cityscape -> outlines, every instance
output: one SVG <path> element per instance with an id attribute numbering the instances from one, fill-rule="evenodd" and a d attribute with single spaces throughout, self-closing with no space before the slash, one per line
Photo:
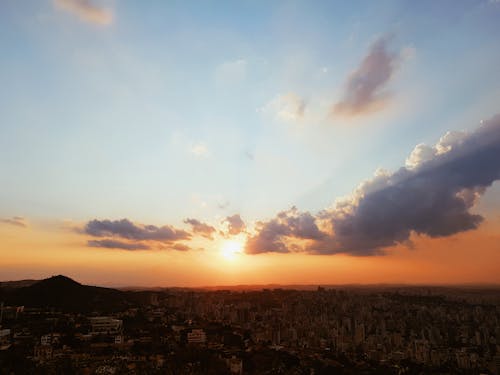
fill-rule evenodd
<path id="1" fill-rule="evenodd" d="M 27 303 L 21 306 L 2 303 L 0 335 L 0 366 L 2 373 L 77 374 L 343 374 L 500 374 L 500 291 L 498 287 L 478 286 L 339 286 L 250 288 L 238 287 L 211 290 L 174 288 L 149 291 L 125 291 L 84 286 L 64 276 L 56 276 L 37 282 L 0 284 L 3 299 Z M 39 296 L 28 302 L 32 292 Z M 93 301 L 91 306 L 83 298 Z"/>
<path id="2" fill-rule="evenodd" d="M 359 375 L 500 375 L 500 0 L 135 0 L 0 0 L 0 375 Z"/>

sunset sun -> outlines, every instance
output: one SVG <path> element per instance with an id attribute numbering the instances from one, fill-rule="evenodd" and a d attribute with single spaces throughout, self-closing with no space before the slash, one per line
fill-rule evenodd
<path id="1" fill-rule="evenodd" d="M 227 240 L 222 243 L 221 250 L 221 255 L 226 259 L 231 260 L 235 258 L 235 257 L 243 252 L 243 242 L 236 240 Z"/>

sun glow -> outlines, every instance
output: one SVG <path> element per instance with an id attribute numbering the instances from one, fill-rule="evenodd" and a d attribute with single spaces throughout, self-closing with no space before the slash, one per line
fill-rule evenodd
<path id="1" fill-rule="evenodd" d="M 224 241 L 221 247 L 221 255 L 226 259 L 230 260 L 234 259 L 237 255 L 241 254 L 243 249 L 243 243 L 242 241 L 232 240 L 227 240 L 225 241 Z"/>

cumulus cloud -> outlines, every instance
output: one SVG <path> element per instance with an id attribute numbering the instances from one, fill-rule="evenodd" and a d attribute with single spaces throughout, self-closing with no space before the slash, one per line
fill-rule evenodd
<path id="1" fill-rule="evenodd" d="M 105 239 L 101 240 L 89 240 L 86 245 L 90 247 L 107 248 L 112 249 L 135 250 L 146 250 L 150 249 L 150 246 L 139 242 L 128 242 L 110 239 Z"/>
<path id="2" fill-rule="evenodd" d="M 110 25 L 113 21 L 113 15 L 112 11 L 99 6 L 94 4 L 91 0 L 53 0 L 53 4 L 58 8 L 73 14 L 82 20 L 91 23 L 101 25 Z"/>
<path id="3" fill-rule="evenodd" d="M 24 217 L 15 216 L 13 217 L 0 219 L 0 223 L 2 223 L 16 226 L 21 227 L 27 227 L 27 222 Z"/>
<path id="4" fill-rule="evenodd" d="M 191 236 L 187 231 L 176 229 L 168 225 L 160 227 L 153 225 L 134 224 L 129 219 L 113 220 L 99 220 L 95 219 L 88 222 L 83 229 L 84 233 L 96 237 L 116 237 L 129 240 L 146 241 L 171 242 L 180 240 L 189 239 Z"/>
<path id="5" fill-rule="evenodd" d="M 297 121 L 303 119 L 305 112 L 306 108 L 306 104 L 305 100 L 296 94 L 292 92 L 286 94 L 278 96 L 272 100 L 259 110 L 259 111 L 267 113 L 271 113 L 275 115 L 277 119 L 290 122 Z"/>
<path id="6" fill-rule="evenodd" d="M 212 237 L 213 233 L 217 230 L 213 227 L 196 219 L 187 219 L 183 221 L 185 222 L 184 223 L 191 225 L 192 229 L 193 232 L 202 236 L 206 238 L 212 239 Z"/>
<path id="7" fill-rule="evenodd" d="M 236 214 L 231 216 L 227 216 L 224 220 L 224 222 L 228 224 L 228 234 L 233 235 L 237 235 L 245 230 L 246 227 L 244 222 L 240 216 L 239 214 Z"/>
<path id="8" fill-rule="evenodd" d="M 285 253 L 293 250 L 294 244 L 287 245 L 287 239 L 321 240 L 327 235 L 319 229 L 316 223 L 316 219 L 309 212 L 299 212 L 294 206 L 290 210 L 281 212 L 273 219 L 268 222 L 257 222 L 257 234 L 249 238 L 247 242 L 245 252 L 252 254 L 256 254 L 266 252 L 272 252 Z"/>
<path id="9" fill-rule="evenodd" d="M 324 210 L 314 216 L 307 212 L 300 213 L 295 209 L 281 213 L 268 222 L 258 223 L 256 234 L 247 241 L 246 253 L 302 251 L 317 254 L 347 253 L 354 255 L 371 255 L 381 253 L 384 248 L 399 244 L 407 244 L 412 233 L 436 237 L 447 236 L 477 228 L 483 220 L 481 216 L 470 211 L 479 198 L 493 182 L 500 179 L 500 114 L 482 123 L 478 129 L 469 133 L 449 132 L 433 147 L 418 145 L 408 159 L 405 166 L 393 173 L 379 170 L 373 178 L 361 184 L 351 196 L 339 201 L 332 207 Z"/>
<path id="10" fill-rule="evenodd" d="M 347 80 L 342 99 L 333 106 L 333 113 L 351 116 L 364 114 L 381 108 L 387 99 L 387 94 L 384 89 L 392 77 L 398 65 L 400 55 L 392 53 L 388 50 L 388 43 L 391 37 L 385 36 L 375 41 L 371 46 L 367 54 L 363 59 L 361 63 L 350 75 Z"/>

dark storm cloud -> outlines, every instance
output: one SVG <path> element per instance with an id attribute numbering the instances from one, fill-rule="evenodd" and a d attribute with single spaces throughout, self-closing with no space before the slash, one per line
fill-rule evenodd
<path id="1" fill-rule="evenodd" d="M 129 240 L 146 241 L 171 242 L 185 239 L 189 239 L 191 236 L 187 231 L 176 229 L 168 225 L 160 227 L 153 225 L 134 224 L 129 219 L 113 220 L 99 220 L 95 219 L 88 222 L 83 229 L 84 233 L 95 237 L 117 237 Z"/>
<path id="2" fill-rule="evenodd" d="M 200 221 L 196 219 L 187 219 L 183 222 L 191 225 L 193 233 L 202 235 L 204 237 L 209 238 L 211 239 L 213 234 L 216 230 L 214 227 Z"/>
<path id="3" fill-rule="evenodd" d="M 240 233 L 245 230 L 246 227 L 244 222 L 241 218 L 239 214 L 234 214 L 236 215 L 229 216 L 224 219 L 225 220 L 223 221 L 228 223 L 228 234 L 232 235 L 236 235 Z"/>
<path id="4" fill-rule="evenodd" d="M 86 245 L 90 247 L 107 248 L 112 249 L 135 250 L 147 250 L 151 248 L 148 245 L 141 243 L 118 241 L 120 240 L 105 239 L 101 240 L 89 240 Z"/>
<path id="5" fill-rule="evenodd" d="M 27 225 L 26 221 L 23 217 L 15 216 L 13 217 L 0 219 L 0 223 L 8 224 L 20 227 L 27 227 Z"/>
<path id="6" fill-rule="evenodd" d="M 381 253 L 381 249 L 401 243 L 407 244 L 412 232 L 433 237 L 442 237 L 477 228 L 483 219 L 480 215 L 470 212 L 477 200 L 493 182 L 500 179 L 500 114 L 484 123 L 473 133 L 447 133 L 435 147 L 417 146 L 407 162 L 407 166 L 401 168 L 394 173 L 379 173 L 372 179 L 363 183 L 349 198 L 337 203 L 334 207 L 323 211 L 314 217 L 308 213 L 300 213 L 295 210 L 292 215 L 286 212 L 278 214 L 276 218 L 266 223 L 259 223 L 256 235 L 248 240 L 246 251 L 251 253 L 296 251 L 296 247 L 308 253 L 323 254 L 348 253 L 354 255 L 371 255 Z M 298 240 L 308 240 L 305 245 L 297 245 Z M 296 225 L 297 219 L 302 225 Z"/>
<path id="7" fill-rule="evenodd" d="M 333 112 L 341 114 L 353 116 L 373 111 L 382 105 L 385 100 L 385 96 L 382 91 L 393 75 L 396 69 L 399 58 L 397 54 L 393 54 L 389 52 L 387 47 L 390 37 L 384 36 L 375 41 L 371 46 L 369 51 L 362 61 L 359 67 L 351 73 L 347 81 L 344 93 L 342 99 L 334 105 Z"/>

